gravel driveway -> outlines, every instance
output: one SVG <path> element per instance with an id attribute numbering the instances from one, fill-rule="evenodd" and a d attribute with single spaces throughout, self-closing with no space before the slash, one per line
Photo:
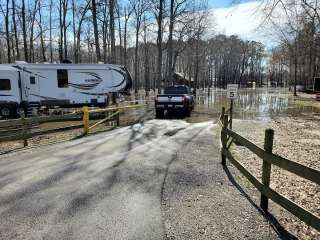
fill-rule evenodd
<path id="1" fill-rule="evenodd" d="M 228 239 L 280 239 L 263 215 L 259 211 L 254 204 L 239 187 L 232 176 L 236 174 L 231 166 L 232 174 L 220 164 L 219 145 L 218 132 L 220 128 L 216 125 L 211 125 L 206 128 L 188 143 L 179 151 L 176 159 L 169 167 L 165 183 L 162 206 L 167 239 L 215 239 L 219 240 Z"/>
<path id="2" fill-rule="evenodd" d="M 260 215 L 258 211 L 229 180 L 227 175 L 219 163 L 218 127 L 210 122 L 191 124 L 181 120 L 152 120 L 147 122 L 76 140 L 48 146 L 28 149 L 0 156 L 0 239 L 117 239 L 143 240 L 172 239 L 276 239 L 275 235 L 264 218 Z"/>

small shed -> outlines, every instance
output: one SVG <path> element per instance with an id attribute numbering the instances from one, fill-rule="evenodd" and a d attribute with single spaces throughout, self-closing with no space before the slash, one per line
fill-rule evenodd
<path id="1" fill-rule="evenodd" d="M 193 79 L 187 79 L 183 74 L 176 72 L 173 74 L 174 84 L 177 85 L 186 85 L 192 88 L 194 87 L 194 83 Z"/>

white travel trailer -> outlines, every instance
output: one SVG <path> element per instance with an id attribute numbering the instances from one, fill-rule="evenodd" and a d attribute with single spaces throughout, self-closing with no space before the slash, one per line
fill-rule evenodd
<path id="1" fill-rule="evenodd" d="M 128 92 L 132 84 L 132 80 L 130 74 L 124 66 L 107 64 L 38 64 L 19 63 L 13 64 L 0 65 L 0 115 L 5 116 L 16 115 L 18 111 L 32 107 L 46 106 L 73 107 L 86 105 L 93 106 L 104 106 L 108 105 L 110 93 L 121 92 Z"/>

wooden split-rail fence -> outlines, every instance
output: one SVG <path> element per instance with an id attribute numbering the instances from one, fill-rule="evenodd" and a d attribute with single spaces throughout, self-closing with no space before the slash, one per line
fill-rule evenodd
<path id="1" fill-rule="evenodd" d="M 83 135 L 87 135 L 94 128 L 103 123 L 112 121 L 115 122 L 115 126 L 120 126 L 120 113 L 133 109 L 142 108 L 147 106 L 147 102 L 140 104 L 135 104 L 136 102 L 131 105 L 121 106 L 116 106 L 107 108 L 90 110 L 87 106 L 83 106 L 82 111 L 75 112 L 58 116 L 42 116 L 29 118 L 25 118 L 23 115 L 20 119 L 16 119 L 0 121 L 0 143 L 2 142 L 22 140 L 24 142 L 24 146 L 28 146 L 28 139 L 36 136 L 59 132 L 63 131 L 76 129 L 83 128 Z M 39 128 L 39 124 L 53 122 L 66 122 L 68 121 L 75 121 L 76 123 L 69 126 L 65 126 L 57 128 L 47 129 L 43 129 Z M 93 116 L 98 114 L 105 114 L 105 118 L 95 121 L 91 125 L 90 121 L 92 120 Z"/>
<path id="2" fill-rule="evenodd" d="M 224 109 L 222 109 L 222 113 L 219 120 L 219 124 L 221 127 L 221 153 L 222 165 L 226 166 L 226 162 L 227 158 L 261 193 L 260 204 L 261 209 L 266 212 L 268 211 L 268 200 L 270 199 L 290 212 L 308 225 L 320 231 L 320 221 L 319 217 L 269 187 L 270 183 L 271 167 L 273 165 L 290 172 L 319 185 L 320 183 L 320 171 L 300 164 L 282 157 L 273 153 L 272 154 L 273 146 L 274 131 L 271 129 L 266 129 L 265 131 L 264 148 L 263 149 L 230 129 L 230 120 Z M 234 142 L 248 149 L 262 159 L 262 177 L 261 181 L 248 171 L 242 163 L 237 160 L 229 149 Z"/>

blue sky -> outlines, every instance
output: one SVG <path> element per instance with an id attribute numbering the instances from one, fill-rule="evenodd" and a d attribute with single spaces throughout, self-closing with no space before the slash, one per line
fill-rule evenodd
<path id="1" fill-rule="evenodd" d="M 236 3 L 243 3 L 252 1 L 254 0 L 208 0 L 209 9 L 210 8 L 224 8 L 228 7 L 233 4 Z"/>

